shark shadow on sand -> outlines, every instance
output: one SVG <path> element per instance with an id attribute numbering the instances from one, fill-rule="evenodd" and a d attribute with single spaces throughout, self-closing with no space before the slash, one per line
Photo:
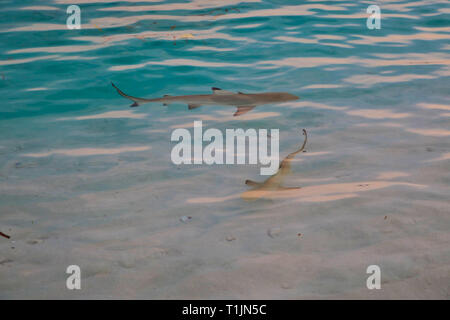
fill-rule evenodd
<path id="1" fill-rule="evenodd" d="M 112 83 L 111 83 L 120 95 L 133 101 L 133 104 L 129 107 L 136 107 L 142 104 L 152 102 L 160 102 L 164 105 L 178 102 L 187 103 L 189 110 L 197 108 L 203 105 L 216 105 L 237 107 L 237 110 L 234 114 L 234 116 L 239 116 L 248 112 L 259 105 L 274 103 L 279 103 L 297 100 L 299 97 L 285 92 L 247 93 L 238 92 L 236 93 L 212 87 L 213 94 L 193 95 L 175 96 L 165 95 L 161 98 L 156 98 L 150 99 L 134 97 L 126 94 Z"/>
<path id="2" fill-rule="evenodd" d="M 305 137 L 303 144 L 299 149 L 291 153 L 283 159 L 279 166 L 279 170 L 273 175 L 268 178 L 262 182 L 257 182 L 250 180 L 246 180 L 245 184 L 253 188 L 254 189 L 242 193 L 241 197 L 246 200 L 258 199 L 259 198 L 264 198 L 264 195 L 279 191 L 296 190 L 301 189 L 301 187 L 286 187 L 282 186 L 283 181 L 285 177 L 291 173 L 291 163 L 296 155 L 304 150 L 307 142 L 307 133 L 305 129 L 303 129 L 303 134 Z"/>

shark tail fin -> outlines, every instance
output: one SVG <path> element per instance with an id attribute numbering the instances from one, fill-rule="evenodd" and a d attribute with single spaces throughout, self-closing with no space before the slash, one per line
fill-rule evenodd
<path id="1" fill-rule="evenodd" d="M 119 94 L 124 97 L 133 101 L 133 104 L 129 106 L 132 107 L 137 107 L 142 103 L 149 102 L 153 100 L 151 99 L 146 99 L 134 97 L 126 94 L 121 90 L 112 82 L 111 81 L 112 86 L 116 89 Z"/>

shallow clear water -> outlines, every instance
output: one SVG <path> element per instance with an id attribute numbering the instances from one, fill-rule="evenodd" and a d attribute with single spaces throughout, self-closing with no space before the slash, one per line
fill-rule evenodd
<path id="1" fill-rule="evenodd" d="M 191 1 L 77 1 L 81 8 L 82 30 L 66 29 L 66 9 L 73 1 L 0 1 L 0 46 L 0 230 L 12 239 L 0 238 L 0 297 L 5 298 L 339 298 L 351 297 L 386 298 L 446 298 L 450 297 L 449 207 L 450 113 L 449 94 L 450 30 L 448 1 Z M 246 179 L 264 181 L 256 165 L 175 166 L 170 160 L 172 130 L 179 127 L 191 128 L 194 120 L 203 120 L 203 128 L 280 128 L 280 156 L 285 157 L 303 142 L 299 131 L 305 127 L 310 135 L 306 152 L 297 156 L 283 185 L 303 188 L 252 201 L 242 199 Z M 111 80 L 129 94 L 140 97 L 212 93 L 210 87 L 246 92 L 284 91 L 301 97 L 298 101 L 259 106 L 241 117 L 232 117 L 236 109 L 229 106 L 204 106 L 190 111 L 185 104 L 147 104 L 130 110 L 130 102 L 117 94 L 110 84 Z M 65 287 L 67 265 L 78 264 L 82 271 L 82 291 L 69 291 Z M 372 264 L 381 266 L 383 290 L 366 290 L 366 267 Z M 381 7 L 381 29 L 368 30 L 366 8 L 373 3 Z"/>

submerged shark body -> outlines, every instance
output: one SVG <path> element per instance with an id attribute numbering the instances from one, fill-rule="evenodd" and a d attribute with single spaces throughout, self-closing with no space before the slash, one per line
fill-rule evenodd
<path id="1" fill-rule="evenodd" d="M 173 103 L 180 102 L 187 103 L 189 109 L 194 109 L 204 105 L 226 105 L 238 107 L 233 116 L 238 116 L 250 111 L 257 106 L 272 103 L 278 103 L 296 100 L 299 99 L 297 96 L 283 92 L 276 92 L 262 93 L 248 94 L 240 92 L 236 93 L 213 87 L 213 94 L 196 95 L 174 96 L 166 95 L 161 98 L 148 99 L 135 97 L 126 94 L 112 83 L 112 85 L 120 95 L 135 102 L 130 107 L 136 107 L 142 104 L 152 102 L 160 102 L 166 105 Z"/>
<path id="2" fill-rule="evenodd" d="M 303 144 L 299 149 L 293 152 L 286 156 L 280 164 L 279 169 L 276 174 L 271 176 L 263 182 L 257 182 L 250 180 L 246 180 L 245 183 L 247 185 L 253 187 L 253 189 L 245 192 L 241 195 L 242 198 L 248 200 L 261 198 L 268 195 L 270 193 L 281 191 L 301 189 L 301 187 L 283 187 L 282 183 L 286 175 L 288 175 L 291 171 L 291 163 L 296 155 L 304 150 L 307 142 L 307 133 L 305 129 L 303 129 L 303 134 L 305 137 Z"/>

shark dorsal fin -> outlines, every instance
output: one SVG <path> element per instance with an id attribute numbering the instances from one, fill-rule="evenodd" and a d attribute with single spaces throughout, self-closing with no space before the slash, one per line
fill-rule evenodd
<path id="1" fill-rule="evenodd" d="M 230 91 L 224 90 L 221 89 L 216 87 L 212 87 L 213 93 L 214 94 L 226 95 L 229 94 L 234 94 L 234 93 Z"/>
<path id="2" fill-rule="evenodd" d="M 166 94 L 164 95 L 162 96 L 164 97 L 169 97 L 171 95 Z"/>

